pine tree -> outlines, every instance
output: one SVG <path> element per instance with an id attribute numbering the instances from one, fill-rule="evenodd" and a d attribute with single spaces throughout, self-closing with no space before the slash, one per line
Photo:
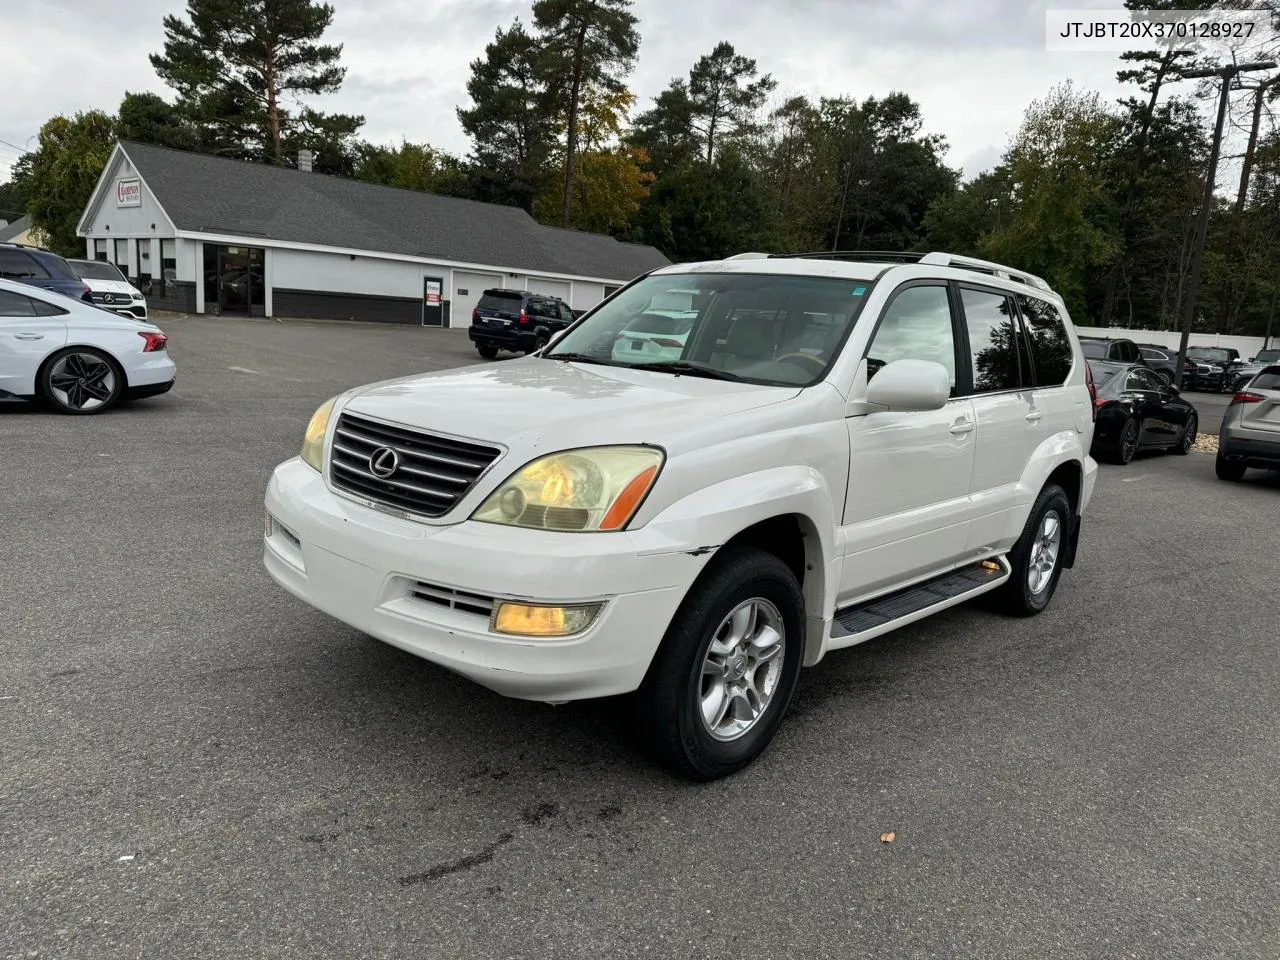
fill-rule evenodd
<path id="1" fill-rule="evenodd" d="M 339 64 L 342 47 L 318 42 L 332 22 L 334 7 L 314 0 L 187 0 L 187 20 L 171 15 L 164 17 L 165 42 L 163 54 L 151 54 L 151 63 L 161 78 L 178 92 L 177 109 L 203 129 L 206 147 L 212 151 L 283 164 L 290 135 L 323 128 L 325 141 L 342 145 L 363 125 L 363 117 L 320 114 L 303 106 L 300 98 L 337 92 L 346 72 Z M 298 113 L 290 112 L 289 104 L 297 105 Z"/>
<path id="2" fill-rule="evenodd" d="M 625 91 L 624 78 L 634 66 L 640 42 L 636 17 L 630 12 L 631 0 L 535 0 L 533 11 L 542 51 L 542 74 L 548 90 L 559 106 L 565 127 L 564 180 L 561 224 L 567 228 L 571 223 L 581 119 L 580 114 L 584 92 L 590 90 L 606 95 Z"/>

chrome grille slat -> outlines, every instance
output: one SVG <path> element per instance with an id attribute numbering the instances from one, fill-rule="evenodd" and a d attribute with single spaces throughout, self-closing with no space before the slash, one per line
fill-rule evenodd
<path id="1" fill-rule="evenodd" d="M 447 513 L 461 499 L 501 453 L 498 448 L 371 420 L 344 412 L 339 418 L 330 448 L 329 478 L 334 487 L 420 516 L 437 517 Z M 393 450 L 398 458 L 396 470 L 390 477 L 378 477 L 371 471 L 369 457 L 382 446 Z"/>

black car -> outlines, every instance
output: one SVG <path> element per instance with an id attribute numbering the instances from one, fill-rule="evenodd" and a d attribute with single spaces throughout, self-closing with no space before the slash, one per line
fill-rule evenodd
<path id="1" fill-rule="evenodd" d="M 487 359 L 494 359 L 500 350 L 528 353 L 545 345 L 552 335 L 566 328 L 576 318 L 567 303 L 557 297 L 518 290 L 490 289 L 483 292 L 472 314 L 469 336 L 481 356 Z"/>
<path id="2" fill-rule="evenodd" d="M 1144 366 L 1093 360 L 1088 362 L 1096 387 L 1096 423 L 1091 453 L 1096 459 L 1119 464 L 1128 464 L 1140 449 L 1165 448 L 1180 454 L 1188 454 L 1196 438 L 1198 419 L 1195 408 L 1181 397 L 1177 388 L 1163 383 L 1152 371 Z"/>
<path id="3" fill-rule="evenodd" d="M 42 248 L 13 243 L 3 242 L 0 246 L 0 278 L 19 282 L 92 303 L 91 292 L 84 282 L 66 260 L 60 256 Z"/>
<path id="4" fill-rule="evenodd" d="M 1223 392 L 1235 383 L 1235 371 L 1244 364 L 1237 349 L 1221 347 L 1190 347 L 1187 351 L 1187 358 L 1198 366 L 1195 381 L 1196 389 L 1215 392 Z"/>

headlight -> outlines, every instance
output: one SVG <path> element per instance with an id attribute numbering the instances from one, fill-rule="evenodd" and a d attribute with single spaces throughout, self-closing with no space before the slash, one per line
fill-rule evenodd
<path id="1" fill-rule="evenodd" d="M 658 448 L 639 446 L 618 446 L 580 449 L 549 455 L 527 465 L 495 491 L 472 517 L 478 521 L 524 527 L 565 531 L 617 531 L 625 527 L 651 488 L 663 463 L 664 455 Z"/>
<path id="2" fill-rule="evenodd" d="M 301 460 L 319 471 L 323 471 L 323 448 L 330 417 L 337 398 L 335 397 L 327 401 L 316 410 L 307 426 L 301 450 L 299 454 Z"/>

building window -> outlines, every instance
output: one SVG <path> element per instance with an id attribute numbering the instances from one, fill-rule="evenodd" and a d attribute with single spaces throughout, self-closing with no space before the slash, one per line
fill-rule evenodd
<path id="1" fill-rule="evenodd" d="M 101 261 L 107 261 L 108 257 L 107 242 L 105 238 L 94 239 L 94 259 Z"/>
<path id="2" fill-rule="evenodd" d="M 158 275 L 161 296 L 174 296 L 171 286 L 176 280 L 176 241 L 172 239 L 161 239 L 159 243 L 160 249 L 160 268 Z"/>
<path id="3" fill-rule="evenodd" d="M 135 276 L 137 281 L 144 293 L 149 292 L 152 273 L 152 267 L 150 254 L 151 248 L 151 239 L 143 239 L 135 240 Z"/>
<path id="4" fill-rule="evenodd" d="M 127 277 L 130 273 L 129 266 L 128 244 L 128 240 L 124 239 L 115 239 L 115 264 Z"/>

